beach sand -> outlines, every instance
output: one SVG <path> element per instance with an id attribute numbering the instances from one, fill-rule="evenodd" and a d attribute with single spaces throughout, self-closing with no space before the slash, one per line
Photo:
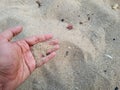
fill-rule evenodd
<path id="1" fill-rule="evenodd" d="M 12 40 L 18 40 L 30 36 L 49 33 L 53 34 L 55 38 L 59 39 L 60 43 L 60 49 L 57 53 L 57 56 L 52 60 L 40 68 L 36 70 L 17 90 L 118 90 L 120 87 L 120 0 L 0 0 L 0 32 L 8 28 L 13 27 L 17 25 L 22 25 L 24 28 L 23 32 Z M 34 46 L 35 52 L 39 51 L 38 46 Z M 36 56 L 37 59 L 37 55 Z"/>

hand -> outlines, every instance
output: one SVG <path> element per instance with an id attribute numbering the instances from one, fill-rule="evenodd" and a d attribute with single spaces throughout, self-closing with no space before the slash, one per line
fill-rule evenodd
<path id="1" fill-rule="evenodd" d="M 30 49 L 33 45 L 38 43 L 40 42 L 44 42 L 48 40 L 52 39 L 52 35 L 50 34 L 39 36 L 35 36 L 23 39 L 23 40 L 16 41 L 14 42 L 10 42 L 11 39 L 22 31 L 22 27 L 20 26 L 13 28 L 5 31 L 0 34 L 0 88 L 3 90 L 13 90 L 17 88 L 29 75 L 37 68 L 41 66 L 50 60 L 56 55 L 55 51 L 59 49 L 58 41 L 56 40 L 51 41 L 50 44 L 54 45 L 54 48 L 53 48 L 48 56 L 41 58 L 42 59 L 43 59 L 41 63 L 36 63 L 34 58 Z"/>

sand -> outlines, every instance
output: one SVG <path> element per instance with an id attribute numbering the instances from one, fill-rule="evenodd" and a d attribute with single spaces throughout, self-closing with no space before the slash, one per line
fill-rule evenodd
<path id="1" fill-rule="evenodd" d="M 60 49 L 57 53 L 57 56 L 51 61 L 45 65 L 35 71 L 17 90 L 118 90 L 120 87 L 120 0 L 38 0 L 40 1 L 34 0 L 0 0 L 0 32 L 10 27 L 18 25 L 22 25 L 24 28 L 23 32 L 13 40 L 17 40 L 26 37 L 40 34 L 51 33 L 53 34 L 55 38 L 59 39 L 60 43 Z M 34 49 L 39 51 L 37 45 Z M 71 27 L 67 27 L 72 25 L 72 29 Z M 37 59 L 37 54 L 36 57 Z"/>

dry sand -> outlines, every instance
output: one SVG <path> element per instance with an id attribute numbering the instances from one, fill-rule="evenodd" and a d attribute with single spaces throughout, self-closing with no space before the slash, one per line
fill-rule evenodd
<path id="1" fill-rule="evenodd" d="M 120 87 L 120 0 L 38 0 L 40 1 L 34 0 L 0 0 L 0 32 L 7 28 L 12 27 L 18 25 L 23 25 L 24 31 L 18 36 L 13 40 L 17 40 L 29 36 L 48 33 L 53 33 L 54 37 L 60 40 L 60 45 L 61 47 L 57 54 L 56 58 L 40 68 L 35 71 L 17 90 L 118 90 Z M 74 26 L 70 30 L 66 28 L 69 24 Z M 38 50 L 36 45 L 35 50 Z"/>

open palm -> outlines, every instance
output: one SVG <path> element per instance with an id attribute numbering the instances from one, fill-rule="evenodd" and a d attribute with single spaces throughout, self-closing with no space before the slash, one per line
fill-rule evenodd
<path id="1" fill-rule="evenodd" d="M 39 43 L 40 42 L 44 42 L 50 39 L 52 39 L 52 35 L 50 34 L 40 36 L 35 36 L 23 39 L 23 40 L 16 41 L 14 42 L 10 42 L 10 41 L 14 36 L 18 34 L 22 31 L 22 27 L 20 26 L 17 27 L 12 29 L 7 30 L 0 34 L 0 88 L 2 88 L 2 90 L 13 90 L 17 88 L 34 70 L 38 67 L 39 67 L 44 64 L 50 60 L 56 55 L 55 51 L 58 50 L 59 47 L 57 39 L 50 42 L 52 46 L 53 44 L 54 46 L 55 47 L 51 50 L 48 51 L 50 51 L 48 56 L 44 57 L 41 57 L 42 60 L 43 58 L 42 62 L 38 63 L 36 63 L 31 51 L 31 47 L 35 44 Z"/>

